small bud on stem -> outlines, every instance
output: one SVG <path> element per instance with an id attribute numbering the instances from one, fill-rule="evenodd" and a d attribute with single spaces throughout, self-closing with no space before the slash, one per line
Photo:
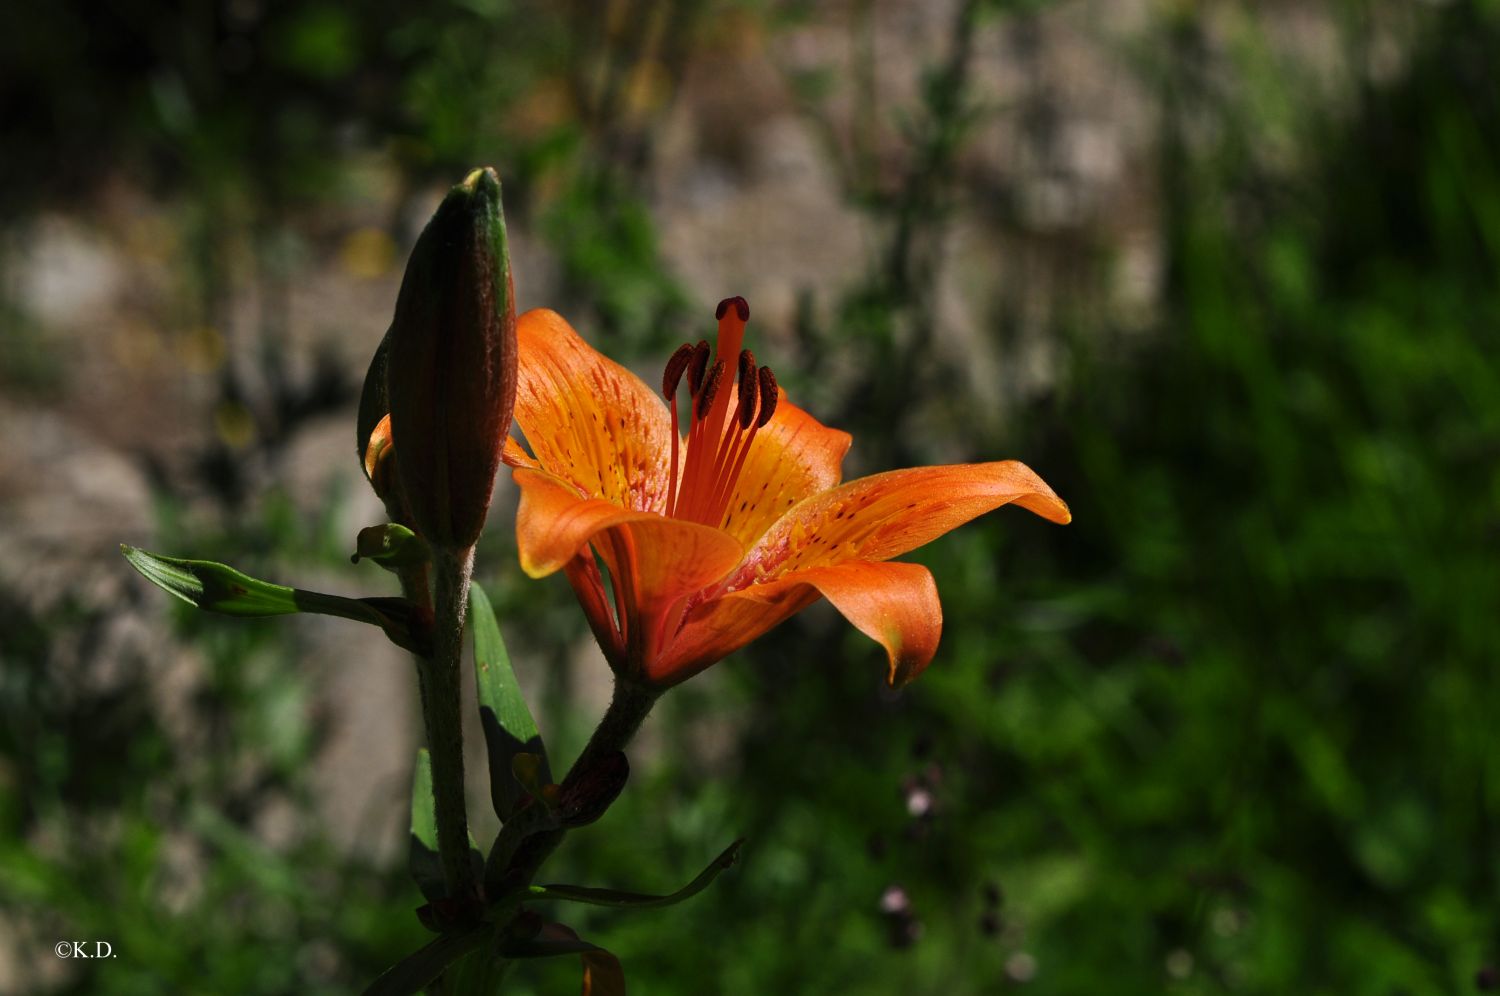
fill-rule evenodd
<path id="1" fill-rule="evenodd" d="M 433 545 L 457 550 L 472 546 L 482 530 L 492 494 L 502 444 L 510 426 L 515 392 L 517 355 L 513 290 L 498 179 L 492 169 L 479 169 L 450 191 L 420 236 L 408 262 L 392 324 L 386 374 L 396 463 L 407 506 L 418 531 Z"/>

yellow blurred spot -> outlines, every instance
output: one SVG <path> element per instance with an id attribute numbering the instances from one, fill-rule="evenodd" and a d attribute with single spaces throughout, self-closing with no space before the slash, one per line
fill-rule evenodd
<path id="1" fill-rule="evenodd" d="M 213 414 L 215 429 L 219 440 L 232 450 L 242 450 L 255 439 L 255 427 L 250 412 L 241 404 L 230 401 L 220 402 Z"/>
<path id="2" fill-rule="evenodd" d="M 642 115 L 659 109 L 670 95 L 671 79 L 666 67 L 658 60 L 642 60 L 635 65 L 627 83 L 624 104 L 627 114 Z"/>
<path id="3" fill-rule="evenodd" d="M 210 326 L 198 326 L 185 332 L 177 341 L 177 350 L 178 358 L 189 371 L 197 373 L 210 373 L 216 371 L 223 362 L 225 354 L 225 345 L 223 337 L 218 330 Z"/>
<path id="4" fill-rule="evenodd" d="M 383 230 L 370 225 L 356 230 L 348 235 L 344 241 L 339 254 L 340 264 L 349 275 L 362 279 L 375 279 L 386 275 L 394 265 L 396 253 L 395 241 Z"/>

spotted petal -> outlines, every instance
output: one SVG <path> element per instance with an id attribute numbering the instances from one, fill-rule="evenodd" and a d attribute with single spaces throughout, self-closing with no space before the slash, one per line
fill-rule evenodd
<path id="1" fill-rule="evenodd" d="M 808 568 L 705 602 L 692 611 L 681 631 L 648 673 L 653 680 L 667 682 L 681 681 L 755 639 L 822 596 L 863 633 L 880 643 L 888 653 L 889 665 L 888 681 L 894 686 L 904 685 L 923 671 L 936 652 L 942 625 L 942 611 L 932 573 L 920 565 L 895 562 L 852 561 L 832 566 Z"/>
<path id="2" fill-rule="evenodd" d="M 1012 502 L 1058 524 L 1070 521 L 1068 506 L 1029 468 L 1015 460 L 980 464 L 937 466 L 892 471 L 862 478 L 806 499 L 777 520 L 756 543 L 729 586 L 733 590 L 775 579 L 797 570 L 858 560 L 887 560 L 917 548 L 988 511 Z"/>
<path id="3" fill-rule="evenodd" d="M 514 420 L 524 434 L 539 467 L 590 496 L 635 511 L 660 511 L 664 506 L 668 478 L 671 434 L 670 416 L 660 397 L 629 370 L 592 349 L 559 314 L 546 309 L 533 309 L 517 318 L 519 368 Z M 511 466 L 525 466 L 519 447 L 508 446 L 502 456 Z"/>
<path id="4" fill-rule="evenodd" d="M 723 528 L 748 546 L 784 513 L 806 497 L 836 486 L 841 480 L 843 459 L 853 439 L 848 433 L 825 426 L 811 415 L 788 401 L 782 389 L 772 420 L 758 430 L 728 504 Z"/>
<path id="5" fill-rule="evenodd" d="M 743 546 L 720 530 L 647 512 L 635 512 L 598 498 L 583 497 L 571 484 L 545 472 L 517 467 L 512 474 L 522 494 L 517 514 L 517 537 L 521 565 L 528 575 L 541 578 L 564 567 L 593 543 L 605 560 L 630 617 L 643 620 L 657 617 L 667 605 L 722 579 L 742 558 Z M 655 640 L 656 633 L 637 632 L 642 639 Z"/>

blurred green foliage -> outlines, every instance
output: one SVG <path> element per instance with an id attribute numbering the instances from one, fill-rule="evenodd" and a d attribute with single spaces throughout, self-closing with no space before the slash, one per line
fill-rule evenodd
<path id="1" fill-rule="evenodd" d="M 984 18 L 1031 18 L 1034 4 L 964 4 L 910 129 L 913 154 L 894 186 L 874 184 L 857 154 L 842 174 L 849 197 L 890 233 L 855 286 L 808 289 L 799 339 L 810 408 L 852 432 L 865 469 L 965 455 L 1024 458 L 1073 504 L 1075 523 L 1061 531 L 1005 511 L 921 552 L 944 593 L 945 639 L 937 663 L 900 697 L 880 689 L 878 652 L 827 612 L 813 611 L 668 698 L 651 723 L 659 747 L 603 822 L 576 834 L 542 878 L 662 892 L 687 879 L 734 836 L 748 837 L 741 864 L 689 904 L 645 915 L 567 911 L 570 924 L 621 955 L 634 991 L 649 993 L 1222 993 L 1450 994 L 1500 960 L 1498 508 L 1500 488 L 1500 103 L 1495 5 L 1456 0 L 1426 16 L 1404 71 L 1325 108 L 1269 58 L 1252 30 L 1231 58 L 1240 86 L 1223 86 L 1192 4 L 1167 14 L 1137 63 L 1160 97 L 1158 184 L 1166 271 L 1160 311 L 1146 330 L 1102 325 L 1097 301 L 1062 302 L 1049 334 L 1060 356 L 1055 386 L 1005 419 L 927 346 L 943 225 L 963 199 L 956 161 L 978 108 L 963 49 Z M 647 129 L 621 134 L 607 81 L 631 55 L 540 4 L 452 2 L 406 16 L 391 5 L 229 5 L 255 18 L 111 8 L 117 30 L 80 30 L 84 7 L 38 9 L 30 35 L 7 25 L 7 136 L 0 209 L 11 214 L 75 188 L 100 156 L 138 157 L 164 185 L 197 189 L 205 212 L 269 215 L 337 195 L 340 157 L 370 141 L 393 143 L 413 188 L 482 160 L 507 167 L 508 214 L 538 229 L 559 254 L 570 317 L 612 351 L 652 359 L 684 323 L 691 295 L 662 272 L 638 179 Z M 313 836 L 273 850 L 248 825 L 267 793 L 306 803 L 305 761 L 318 749 L 288 629 L 173 615 L 215 676 L 198 720 L 213 732 L 193 766 L 172 757 L 148 700 L 85 697 L 48 669 L 50 643 L 100 620 L 32 617 L 5 603 L 0 692 L 0 896 L 42 944 L 67 935 L 110 939 L 120 959 L 70 977 L 60 992 L 347 992 L 423 939 L 400 869 L 366 867 Z M 521 580 L 503 522 L 487 535 L 481 560 L 524 679 L 539 684 L 544 732 L 561 759 L 587 736 L 560 664 L 583 627 L 563 584 Z M 349 539 L 291 523 L 273 502 L 261 523 L 222 535 L 189 534 L 168 509 L 159 549 L 202 550 L 251 570 L 258 550 L 332 559 Z M 576 113 L 521 135 L 493 112 L 549 78 L 572 79 Z M 578 966 L 566 959 L 513 971 L 506 993 L 573 991 Z M 205 854 L 209 873 L 195 895 L 170 895 L 173 843 Z M 1372 4 L 1335 4 L 1354 49 Z M 830 358 L 854 362 L 852 383 L 814 383 Z M 750 8 L 772 28 L 806 11 Z"/>

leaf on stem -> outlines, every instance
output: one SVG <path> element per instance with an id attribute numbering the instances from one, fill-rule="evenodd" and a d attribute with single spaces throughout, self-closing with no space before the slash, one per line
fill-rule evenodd
<path id="1" fill-rule="evenodd" d="M 121 551 L 134 568 L 148 580 L 175 597 L 202 610 L 240 617 L 261 617 L 300 613 L 329 615 L 379 626 L 396 645 L 423 656 L 431 655 L 429 628 L 410 601 L 394 598 L 350 598 L 288 587 L 253 578 L 222 563 L 161 556 L 122 544 Z"/>
<path id="2" fill-rule="evenodd" d="M 534 899 L 554 899 L 615 908 L 638 909 L 662 908 L 680 903 L 706 888 L 721 872 L 733 864 L 743 843 L 741 839 L 735 841 L 686 886 L 668 895 L 651 895 L 607 889 L 555 884 L 529 887 L 528 892 Z"/>
<path id="3" fill-rule="evenodd" d="M 434 906 L 431 927 L 442 930 L 443 900 L 448 897 L 437 842 L 437 823 L 430 755 L 426 748 L 419 748 L 414 770 L 411 800 L 408 867 L 421 892 Z M 482 856 L 471 834 L 470 839 L 470 859 L 477 877 L 482 867 Z"/>
<path id="4" fill-rule="evenodd" d="M 625 996 L 626 988 L 623 969 L 618 959 L 611 953 L 602 949 L 583 953 L 580 956 L 583 965 L 582 996 Z"/>
<path id="5" fill-rule="evenodd" d="M 426 748 L 419 748 L 412 784 L 409 850 L 408 864 L 410 873 L 424 896 L 431 902 L 446 896 L 441 864 L 438 854 L 436 820 L 432 783 L 430 754 Z"/>
<path id="6" fill-rule="evenodd" d="M 626 990 L 623 969 L 618 959 L 605 949 L 580 939 L 576 932 L 561 923 L 547 923 L 535 938 L 511 941 L 502 947 L 502 954 L 511 958 L 543 958 L 577 953 L 580 957 L 583 967 L 582 996 L 625 996 Z"/>
<path id="7" fill-rule="evenodd" d="M 481 723 L 487 749 L 492 800 L 496 814 L 503 821 L 511 819 L 528 793 L 513 773 L 513 762 L 518 755 L 527 754 L 536 756 L 535 780 L 538 784 L 548 785 L 552 779 L 543 742 L 518 684 L 490 602 L 478 583 L 470 586 L 470 617 L 474 643 L 474 657 Z"/>
<path id="8" fill-rule="evenodd" d="M 490 924 L 481 924 L 464 931 L 440 936 L 390 968 L 364 990 L 363 996 L 411 996 L 428 986 L 453 962 L 483 945 L 495 928 Z"/>

